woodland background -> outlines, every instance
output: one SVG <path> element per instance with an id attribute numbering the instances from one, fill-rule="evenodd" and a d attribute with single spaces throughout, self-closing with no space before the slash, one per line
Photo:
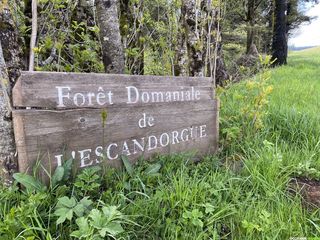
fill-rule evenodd
<path id="1" fill-rule="evenodd" d="M 320 47 L 288 54 L 288 36 L 300 25 L 311 20 L 304 12 L 306 4 L 314 4 L 318 1 L 288 0 L 189 0 L 120 0 L 73 1 L 69 0 L 0 0 L 0 204 L 0 239 L 88 239 L 263 239 L 284 239 L 320 236 L 320 118 L 319 114 L 320 92 L 319 74 Z M 216 86 L 217 97 L 221 100 L 219 150 L 216 155 L 206 157 L 196 164 L 191 164 L 193 156 L 189 154 L 159 156 L 134 166 L 122 158 L 124 169 L 109 169 L 102 165 L 85 169 L 80 172 L 74 171 L 72 158 L 49 174 L 49 185 L 44 185 L 39 179 L 40 163 L 35 165 L 31 175 L 15 173 L 17 165 L 12 126 L 11 90 L 22 70 L 39 71 L 126 73 L 130 74 L 190 76 L 210 76 Z"/>
<path id="2" fill-rule="evenodd" d="M 310 0 L 245 0 L 241 1 L 231 0 L 193 0 L 189 1 L 175 0 L 119 0 L 98 0 L 94 1 L 78 0 L 45 0 L 33 1 L 36 6 L 32 11 L 32 1 L 1 0 L 0 6 L 1 40 L 9 70 L 14 66 L 26 70 L 30 67 L 37 71 L 98 72 L 163 75 L 214 76 L 213 72 L 217 72 L 217 82 L 221 83 L 228 78 L 236 78 L 240 65 L 249 66 L 254 64 L 254 59 L 240 58 L 245 54 L 256 57 L 258 53 L 265 54 L 271 54 L 278 64 L 286 64 L 288 35 L 302 23 L 310 21 L 310 17 L 304 15 L 304 3 L 317 1 Z"/>

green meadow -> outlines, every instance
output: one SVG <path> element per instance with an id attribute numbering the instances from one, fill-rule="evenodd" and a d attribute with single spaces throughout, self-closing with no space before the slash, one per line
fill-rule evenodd
<path id="1" fill-rule="evenodd" d="M 116 170 L 97 167 L 85 170 L 73 177 L 70 171 L 71 166 L 64 166 L 63 172 L 58 172 L 53 176 L 49 187 L 45 187 L 33 177 L 20 176 L 16 179 L 26 187 L 19 191 L 17 183 L 9 188 L 1 187 L 0 198 L 0 239 L 140 239 L 237 239 L 241 240 L 258 239 L 286 239 L 302 237 L 315 238 L 320 236 L 320 213 L 318 204 L 309 200 L 292 184 L 298 179 L 307 179 L 316 183 L 320 178 L 320 47 L 303 51 L 290 53 L 287 66 L 266 70 L 252 79 L 228 86 L 217 91 L 221 102 L 220 118 L 220 149 L 218 155 L 205 157 L 201 162 L 193 163 L 191 154 L 185 154 L 155 157 L 150 163 L 142 162 L 132 167 L 124 158 L 124 170 Z"/>

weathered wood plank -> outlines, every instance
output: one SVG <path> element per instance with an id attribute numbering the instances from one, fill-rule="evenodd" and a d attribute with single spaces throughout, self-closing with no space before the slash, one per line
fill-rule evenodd
<path id="1" fill-rule="evenodd" d="M 163 103 L 210 100 L 214 98 L 214 91 L 212 87 L 212 78 L 171 77 L 151 76 L 116 75 L 108 74 L 96 74 L 92 73 L 88 74 L 44 72 L 23 72 L 21 77 L 18 81 L 13 90 L 13 103 L 14 107 L 33 107 L 51 109 L 96 108 L 116 107 L 120 105 L 142 105 L 148 103 Z"/>
<path id="2" fill-rule="evenodd" d="M 105 110 L 101 109 L 79 109 L 54 111 L 50 110 L 14 110 L 13 117 L 15 127 L 16 141 L 19 157 L 19 171 L 24 172 L 32 167 L 37 159 L 47 168 L 54 168 L 66 159 L 73 157 L 78 167 L 82 168 L 102 162 L 110 166 L 120 167 L 120 155 L 127 155 L 130 160 L 134 162 L 140 157 L 150 158 L 155 153 L 165 154 L 182 152 L 195 151 L 199 155 L 213 153 L 217 150 L 218 142 L 218 103 L 214 100 L 206 100 L 200 102 L 161 104 L 152 107 L 148 106 L 139 106 L 111 108 L 107 108 L 107 119 L 105 125 L 102 116 Z"/>

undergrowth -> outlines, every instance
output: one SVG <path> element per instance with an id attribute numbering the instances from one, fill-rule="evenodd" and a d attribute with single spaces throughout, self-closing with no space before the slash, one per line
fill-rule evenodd
<path id="1" fill-rule="evenodd" d="M 71 159 L 56 170 L 47 187 L 33 177 L 22 174 L 15 175 L 16 181 L 12 187 L 8 188 L 1 187 L 0 198 L 0 239 L 187 239 L 288 239 L 292 237 L 320 237 L 320 213 L 318 208 L 306 208 L 299 194 L 292 195 L 288 189 L 288 184 L 293 177 L 302 176 L 320 181 L 320 120 L 314 106 L 320 102 L 319 70 L 311 65 L 320 60 L 309 53 L 300 53 L 305 57 L 301 60 L 298 56 L 291 57 L 288 66 L 266 72 L 253 79 L 229 86 L 226 90 L 218 92 L 221 99 L 221 141 L 219 154 L 215 156 L 208 156 L 198 163 L 192 163 L 192 155 L 184 154 L 154 157 L 150 162 L 141 161 L 136 165 L 131 165 L 126 158 L 122 158 L 125 168 L 120 170 L 97 167 L 85 169 L 76 176 L 71 175 L 72 163 Z M 297 91 L 300 98 L 291 98 Z M 310 97 L 310 84 L 314 95 Z M 25 188 L 17 188 L 20 183 Z"/>

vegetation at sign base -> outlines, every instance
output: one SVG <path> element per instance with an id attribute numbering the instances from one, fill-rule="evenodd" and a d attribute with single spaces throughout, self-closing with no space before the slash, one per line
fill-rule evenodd
<path id="1" fill-rule="evenodd" d="M 131 166 L 124 157 L 125 169 L 121 171 L 96 167 L 84 170 L 74 178 L 70 174 L 71 160 L 56 170 L 49 187 L 45 187 L 33 178 L 20 174 L 15 175 L 16 180 L 26 187 L 20 191 L 16 184 L 9 189 L 2 187 L 0 194 L 0 239 L 196 239 L 288 239 L 292 237 L 320 237 L 320 215 L 319 208 L 307 206 L 300 194 L 292 194 L 288 189 L 289 183 L 293 177 L 303 176 L 315 180 L 320 180 L 320 116 L 318 112 L 320 101 L 320 83 L 319 78 L 320 48 L 296 53 L 292 53 L 287 66 L 271 70 L 271 79 L 268 71 L 253 79 L 229 86 L 219 92 L 221 99 L 221 151 L 217 157 L 208 157 L 198 164 L 191 163 L 192 156 L 188 155 L 159 156 L 150 163 L 142 162 L 136 166 Z"/>

